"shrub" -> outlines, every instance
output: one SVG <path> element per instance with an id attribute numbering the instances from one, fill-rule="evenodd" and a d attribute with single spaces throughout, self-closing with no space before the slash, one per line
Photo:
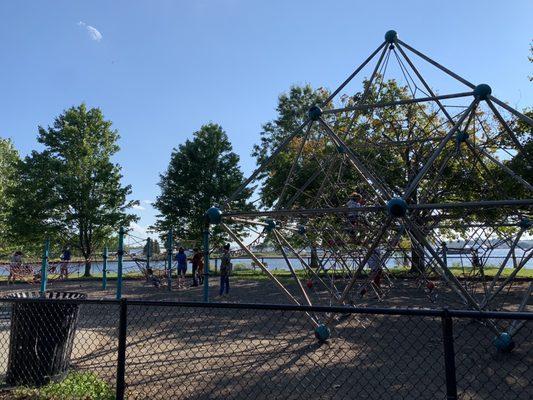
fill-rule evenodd
<path id="1" fill-rule="evenodd" d="M 14 398 L 20 400 L 111 400 L 115 399 L 114 391 L 110 385 L 93 373 L 81 373 L 75 372 L 68 375 L 63 381 L 50 383 L 40 388 L 18 388 L 14 390 Z"/>

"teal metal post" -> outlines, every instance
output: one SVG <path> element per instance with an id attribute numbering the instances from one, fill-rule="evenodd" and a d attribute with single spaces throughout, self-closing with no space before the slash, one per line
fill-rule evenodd
<path id="1" fill-rule="evenodd" d="M 147 242 L 146 244 L 147 248 L 146 253 L 146 270 L 150 269 L 151 268 L 150 265 L 152 253 L 152 245 L 151 238 L 147 238 Z"/>
<path id="2" fill-rule="evenodd" d="M 46 290 L 47 286 L 48 272 L 48 264 L 49 252 L 50 240 L 46 239 L 44 246 L 43 256 L 42 257 L 41 278 L 40 293 L 41 297 L 44 297 Z"/>
<path id="3" fill-rule="evenodd" d="M 168 291 L 172 291 L 172 258 L 173 236 L 173 230 L 172 227 L 169 231 L 167 239 L 167 283 Z"/>
<path id="4" fill-rule="evenodd" d="M 108 253 L 108 249 L 107 245 L 104 249 L 102 256 L 103 258 L 103 276 L 102 289 L 105 290 L 106 290 L 107 286 L 107 265 Z"/>
<path id="5" fill-rule="evenodd" d="M 117 280 L 116 299 L 120 301 L 122 294 L 122 281 L 123 265 L 124 243 L 124 228 L 120 226 L 119 235 L 119 239 L 117 255 L 118 255 L 118 260 L 117 273 L 118 275 Z"/>
<path id="6" fill-rule="evenodd" d="M 447 267 L 447 251 L 448 251 L 447 247 L 446 242 L 443 242 L 442 245 L 442 259 L 445 266 Z"/>
<path id="7" fill-rule="evenodd" d="M 206 223 L 204 228 L 203 237 L 203 241 L 204 263 L 204 279 L 203 298 L 204 302 L 209 302 L 209 272 L 210 274 L 209 265 L 209 225 L 210 224 Z"/>

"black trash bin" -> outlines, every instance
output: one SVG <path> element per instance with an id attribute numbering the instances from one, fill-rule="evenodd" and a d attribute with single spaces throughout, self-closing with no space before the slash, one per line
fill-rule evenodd
<path id="1" fill-rule="evenodd" d="M 50 302 L 33 301 L 25 302 L 13 302 L 12 307 L 9 358 L 5 382 L 12 386 L 26 385 L 38 387 L 57 380 L 64 378 L 68 370 L 75 333 L 79 310 L 78 304 L 63 300 L 75 300 L 87 298 L 85 294 L 68 292 L 45 292 L 44 297 L 48 299 L 58 299 L 58 301 Z M 21 298 L 37 299 L 41 298 L 40 292 L 19 292 L 6 295 L 7 298 Z"/>

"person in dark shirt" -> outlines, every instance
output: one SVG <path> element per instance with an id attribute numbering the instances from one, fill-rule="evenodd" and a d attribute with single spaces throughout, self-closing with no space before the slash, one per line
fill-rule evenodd
<path id="1" fill-rule="evenodd" d="M 230 254 L 230 245 L 226 244 L 223 249 L 223 253 L 221 257 L 220 276 L 220 287 L 219 296 L 223 296 L 225 291 L 225 295 L 229 294 L 230 285 L 229 282 L 229 278 L 231 274 L 232 270 L 232 266 Z"/>
<path id="2" fill-rule="evenodd" d="M 187 270 L 187 257 L 185 253 L 184 247 L 180 247 L 177 254 L 176 255 L 177 266 L 178 278 L 178 287 L 184 287 L 185 283 L 185 278 Z"/>
<path id="3" fill-rule="evenodd" d="M 193 283 L 192 286 L 198 286 L 198 270 L 201 262 L 202 263 L 203 263 L 203 259 L 202 254 L 198 248 L 194 248 L 194 254 L 191 260 L 192 266 Z"/>
<path id="4" fill-rule="evenodd" d="M 63 249 L 60 259 L 61 258 L 62 261 L 60 267 L 60 274 L 59 279 L 68 279 L 68 271 L 69 263 L 71 259 L 71 252 L 69 247 L 68 246 Z"/>

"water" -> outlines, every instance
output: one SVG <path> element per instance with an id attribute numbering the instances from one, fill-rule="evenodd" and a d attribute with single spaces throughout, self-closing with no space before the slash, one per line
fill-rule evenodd
<path id="1" fill-rule="evenodd" d="M 508 253 L 508 249 L 496 249 L 491 252 L 489 259 L 481 258 L 486 267 L 499 267 Z M 264 258 L 257 257 L 266 265 L 269 270 L 276 270 L 289 271 L 287 264 L 283 258 L 264 257 Z M 472 266 L 470 259 L 467 255 L 448 254 L 447 259 L 449 267 L 463 267 L 468 268 Z M 129 260 L 124 260 L 123 265 L 123 273 L 140 273 L 141 269 L 136 262 Z M 387 262 L 386 265 L 388 269 L 394 269 L 404 265 L 404 261 L 400 254 L 392 256 Z M 253 261 L 248 258 L 234 258 L 232 261 L 234 267 L 245 268 L 253 268 Z M 70 277 L 83 275 L 85 267 L 83 263 L 72 263 L 69 268 L 69 273 Z M 116 261 L 109 261 L 107 267 L 108 274 L 116 274 L 118 269 L 118 265 Z M 92 263 L 92 272 L 95 274 L 101 274 L 103 265 L 101 261 L 96 261 Z M 298 258 L 289 258 L 291 264 L 295 270 L 305 269 Z M 340 264 L 335 264 L 335 260 L 324 260 L 325 268 L 341 268 Z M 164 261 L 153 261 L 151 266 L 155 269 L 163 269 L 165 264 Z M 0 270 L 0 276 L 8 276 L 8 265 L 4 265 Z M 524 269 L 533 269 L 533 259 L 530 259 L 525 265 Z M 516 249 L 517 263 L 524 254 L 524 251 Z M 219 266 L 219 260 L 212 259 L 210 263 L 210 268 L 214 269 L 215 265 Z M 513 268 L 512 258 L 506 263 L 506 268 Z M 302 257 L 309 265 L 310 261 L 310 256 Z M 351 266 L 355 263 L 352 259 L 346 262 Z M 35 264 L 34 268 L 38 270 L 39 266 Z M 187 270 L 191 271 L 190 263 Z"/>

